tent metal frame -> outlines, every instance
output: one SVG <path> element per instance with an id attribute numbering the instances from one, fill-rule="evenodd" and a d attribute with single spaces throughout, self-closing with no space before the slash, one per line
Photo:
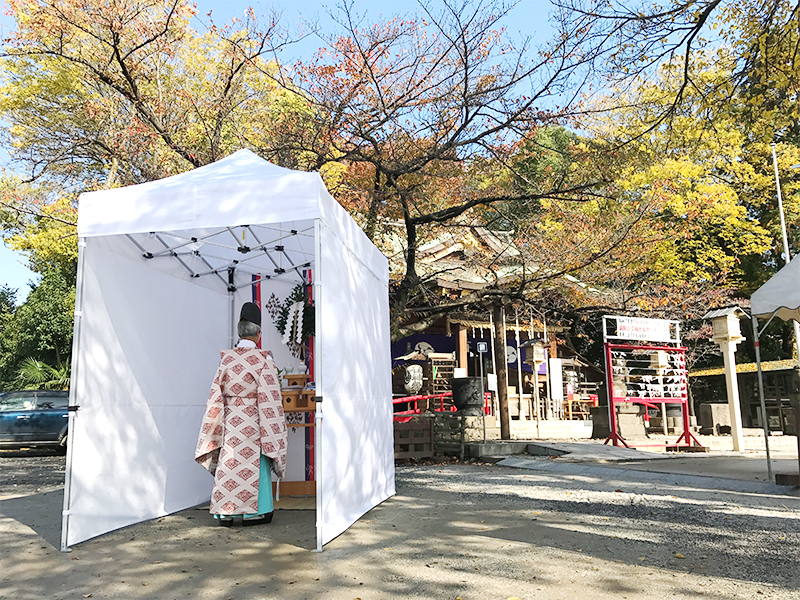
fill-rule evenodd
<path id="1" fill-rule="evenodd" d="M 323 499 L 322 495 L 323 487 L 321 483 L 323 479 L 322 443 L 323 429 L 322 425 L 324 416 L 322 406 L 323 396 L 316 396 L 316 402 L 314 435 L 315 439 L 314 456 L 315 463 L 314 468 L 314 478 L 317 483 L 315 492 L 316 508 L 315 514 L 316 520 L 315 526 L 316 530 L 316 547 L 313 552 L 323 552 L 323 535 L 321 518 L 323 514 Z M 314 274 L 313 285 L 313 293 L 315 316 L 315 323 L 322 323 L 321 300 L 323 293 L 323 274 L 321 268 L 317 268 Z M 315 256 L 322 257 L 321 224 L 319 219 L 314 220 L 314 248 Z M 314 365 L 315 386 L 317 390 L 323 389 L 323 380 L 322 369 L 318 367 L 319 363 L 316 359 Z M 322 347 L 324 340 L 322 336 L 317 336 L 315 340 L 315 350 L 316 356 L 322 356 Z"/>
<path id="2" fill-rule="evenodd" d="M 766 454 L 768 479 L 774 482 L 771 460 L 769 441 L 769 428 L 767 416 L 764 391 L 763 374 L 761 366 L 760 344 L 759 340 L 760 334 L 764 332 L 776 315 L 779 309 L 778 307 L 771 315 L 759 332 L 759 328 L 758 317 L 754 314 L 751 315 L 754 337 L 754 342 L 757 370 L 757 377 L 761 415 L 762 427 L 764 435 Z"/>
<path id="3" fill-rule="evenodd" d="M 252 225 L 237 226 L 241 229 L 242 241 L 236 236 L 235 227 L 229 226 L 215 230 L 203 236 L 185 237 L 173 232 L 151 232 L 147 235 L 156 239 L 165 247 L 157 252 L 148 251 L 130 234 L 125 235 L 136 247 L 145 259 L 150 260 L 165 257 L 175 258 L 187 271 L 192 279 L 210 275 L 217 275 L 229 292 L 235 291 L 241 287 L 222 277 L 221 273 L 236 269 L 257 258 L 266 256 L 272 264 L 274 272 L 272 275 L 262 275 L 260 281 L 280 276 L 292 270 L 304 280 L 301 269 L 309 268 L 314 261 L 313 253 L 297 250 L 291 251 L 308 259 L 300 261 L 292 258 L 281 242 L 295 236 L 301 236 L 313 239 L 313 234 L 308 233 L 311 229 L 298 230 L 294 229 L 288 230 L 270 226 L 258 226 L 263 229 L 278 231 L 277 237 L 264 242 L 260 240 Z M 245 258 L 233 260 L 215 254 L 194 249 L 182 252 L 178 251 L 194 244 L 209 245 L 241 253 Z M 208 267 L 207 271 L 196 272 L 181 258 L 185 256 L 193 256 L 198 258 Z M 236 245 L 220 243 L 214 239 L 227 231 L 232 236 Z M 245 233 L 250 234 L 257 243 L 254 247 L 244 244 Z M 161 236 L 166 235 L 182 240 L 178 243 L 170 246 Z M 222 265 L 215 267 L 208 259 L 220 261 Z M 248 281 L 246 285 L 251 285 L 253 281 Z M 283 267 L 284 259 L 288 263 Z M 274 253 L 278 255 L 277 261 Z"/>
<path id="4" fill-rule="evenodd" d="M 192 279 L 210 276 L 217 276 L 229 294 L 229 347 L 236 343 L 235 292 L 240 289 L 267 280 L 281 278 L 289 273 L 293 279 L 295 272 L 302 283 L 308 283 L 301 270 L 312 266 L 315 261 L 314 254 L 297 249 L 291 250 L 297 257 L 293 258 L 285 248 L 284 241 L 297 236 L 313 239 L 312 227 L 301 229 L 287 229 L 270 225 L 258 225 L 258 229 L 277 233 L 267 241 L 262 241 L 256 230 L 256 226 L 242 225 L 217 228 L 201 236 L 186 237 L 179 232 L 150 232 L 147 236 L 157 240 L 164 248 L 156 252 L 149 251 L 130 234 L 125 234 L 146 260 L 173 258 L 180 263 Z M 243 269 L 252 261 L 266 255 L 273 267 L 273 274 L 263 274 L 261 268 Z M 199 245 L 241 253 L 243 259 L 232 259 L 192 246 Z M 197 257 L 208 269 L 203 271 L 195 271 L 182 258 L 188 256 Z M 259 279 L 253 280 L 251 276 L 244 284 L 236 284 L 236 274 L 240 269 Z M 172 244 L 167 243 L 163 236 L 167 235 L 180 241 Z M 257 244 L 248 246 L 245 241 L 248 233 Z M 216 238 L 227 238 L 226 232 L 232 239 L 232 243 L 223 243 Z"/>

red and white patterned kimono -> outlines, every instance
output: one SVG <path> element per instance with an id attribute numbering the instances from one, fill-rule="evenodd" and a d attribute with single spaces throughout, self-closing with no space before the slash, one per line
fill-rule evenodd
<path id="1" fill-rule="evenodd" d="M 217 373 L 212 385 L 194 459 L 215 476 L 210 507 L 210 513 L 225 515 L 249 515 L 258 513 L 259 468 L 261 454 L 271 459 L 272 469 L 278 478 L 284 477 L 286 463 L 287 431 L 277 370 L 268 352 L 255 348 L 237 348 L 221 351 L 221 358 Z"/>

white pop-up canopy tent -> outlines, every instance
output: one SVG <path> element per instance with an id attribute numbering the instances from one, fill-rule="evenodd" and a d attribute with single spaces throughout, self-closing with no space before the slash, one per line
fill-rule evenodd
<path id="1" fill-rule="evenodd" d="M 314 424 L 317 550 L 341 533 L 369 509 L 394 494 L 394 477 L 387 260 L 327 191 L 319 175 L 280 168 L 244 150 L 216 163 L 165 179 L 129 187 L 83 194 L 79 201 L 78 235 L 80 245 L 72 374 L 70 423 L 61 549 L 112 530 L 194 506 L 209 499 L 213 479 L 192 457 L 220 349 L 231 347 L 240 304 L 250 300 L 254 280 L 274 302 L 284 300 L 296 284 L 312 273 L 316 326 L 314 372 L 318 401 Z M 265 311 L 262 344 L 273 351 L 278 367 L 296 364 Z"/>
<path id="2" fill-rule="evenodd" d="M 769 442 L 769 435 L 764 394 L 763 375 L 761 367 L 759 336 L 775 316 L 785 321 L 793 320 L 800 321 L 800 261 L 796 258 L 788 263 L 755 292 L 751 295 L 751 315 L 754 333 L 759 394 L 762 413 L 761 417 L 765 440 L 769 478 L 773 479 L 771 464 Z M 767 323 L 759 331 L 758 318 L 767 319 Z M 798 459 L 800 462 L 800 437 L 798 442 L 799 454 Z"/>

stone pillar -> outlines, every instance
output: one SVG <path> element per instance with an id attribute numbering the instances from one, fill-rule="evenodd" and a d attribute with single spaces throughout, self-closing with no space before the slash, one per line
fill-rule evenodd
<path id="1" fill-rule="evenodd" d="M 713 319 L 713 335 L 712 339 L 721 349 L 724 361 L 726 387 L 731 426 L 731 433 L 733 441 L 734 451 L 742 451 L 744 447 L 740 402 L 739 397 L 735 358 L 735 350 L 737 345 L 745 339 L 740 335 L 739 318 L 735 313 Z"/>
<path id="2" fill-rule="evenodd" d="M 743 450 L 744 446 L 740 403 L 738 389 L 738 382 L 735 363 L 735 348 L 741 340 L 735 341 L 722 340 L 718 342 L 723 354 L 725 369 L 725 378 L 731 425 L 731 433 L 733 440 L 734 451 L 739 451 Z"/>

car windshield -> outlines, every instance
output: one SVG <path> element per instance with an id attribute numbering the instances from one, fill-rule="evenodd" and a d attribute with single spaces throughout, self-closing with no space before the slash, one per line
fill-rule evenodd
<path id="1" fill-rule="evenodd" d="M 0 412 L 8 411 L 25 410 L 30 409 L 33 405 L 34 398 L 29 395 L 20 395 L 8 394 L 0 397 Z"/>

